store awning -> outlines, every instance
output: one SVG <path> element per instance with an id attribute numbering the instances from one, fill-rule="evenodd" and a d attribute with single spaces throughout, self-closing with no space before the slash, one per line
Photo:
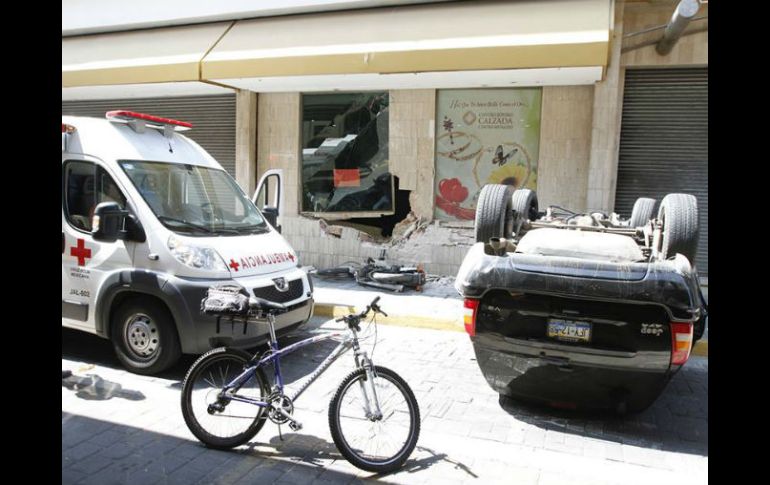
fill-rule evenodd
<path id="1" fill-rule="evenodd" d="M 611 18 L 611 0 L 557 0 L 553 1 L 484 1 L 458 2 L 256 19 L 237 22 L 203 60 L 201 70 L 203 78 L 214 80 L 291 76 L 376 73 L 380 74 L 451 71 L 605 66 L 608 58 Z"/>
<path id="2" fill-rule="evenodd" d="M 200 81 L 200 63 L 206 53 L 227 30 L 233 22 L 221 22 L 215 24 L 157 29 L 62 38 L 62 87 L 101 86 L 172 82 Z"/>
<path id="3" fill-rule="evenodd" d="M 372 76 L 382 77 L 376 83 L 387 85 L 391 80 L 399 87 L 440 85 L 442 72 L 450 84 L 466 85 L 467 76 L 477 72 L 476 83 L 483 85 L 502 77 L 514 84 L 537 78 L 536 84 L 569 84 L 576 81 L 593 82 L 599 79 L 608 59 L 612 0 L 529 0 L 525 1 L 477 1 L 438 3 L 273 17 L 220 23 L 62 38 L 62 85 L 64 89 L 102 86 L 132 86 L 154 83 L 213 83 L 259 91 L 289 86 L 302 90 L 313 88 L 313 79 L 333 84 L 344 75 L 352 85 L 370 85 Z M 518 77 L 507 73 L 531 71 Z"/>

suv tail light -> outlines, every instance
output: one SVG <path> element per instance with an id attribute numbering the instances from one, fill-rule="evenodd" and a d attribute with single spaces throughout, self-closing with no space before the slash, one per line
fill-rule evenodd
<path id="1" fill-rule="evenodd" d="M 671 365 L 683 365 L 688 359 L 692 348 L 693 338 L 693 323 L 689 322 L 685 323 L 671 322 L 672 350 Z"/>
<path id="2" fill-rule="evenodd" d="M 463 319 L 466 332 L 471 336 L 475 336 L 476 324 L 476 319 L 479 303 L 479 299 L 464 299 L 464 314 Z"/>

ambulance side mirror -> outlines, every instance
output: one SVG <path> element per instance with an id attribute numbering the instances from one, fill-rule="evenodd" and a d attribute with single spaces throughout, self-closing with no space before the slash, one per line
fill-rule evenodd
<path id="1" fill-rule="evenodd" d="M 109 242 L 113 242 L 119 239 L 123 239 L 125 234 L 124 225 L 125 218 L 128 216 L 129 212 L 120 208 L 116 202 L 102 202 L 96 206 L 92 222 L 92 235 L 95 241 Z"/>

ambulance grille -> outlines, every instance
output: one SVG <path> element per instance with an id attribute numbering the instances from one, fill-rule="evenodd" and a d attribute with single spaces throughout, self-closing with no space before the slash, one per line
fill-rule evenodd
<path id="1" fill-rule="evenodd" d="M 273 285 L 257 288 L 253 290 L 255 296 L 272 302 L 283 303 L 294 300 L 301 297 L 303 292 L 303 286 L 301 278 L 288 282 L 289 287 L 286 292 L 281 292 Z"/>

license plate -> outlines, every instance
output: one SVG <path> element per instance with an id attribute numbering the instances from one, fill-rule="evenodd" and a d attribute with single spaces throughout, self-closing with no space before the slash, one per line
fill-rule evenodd
<path id="1" fill-rule="evenodd" d="M 590 342 L 591 336 L 591 323 L 563 320 L 552 319 L 548 321 L 548 329 L 547 333 L 548 337 L 563 341 L 576 342 Z"/>

